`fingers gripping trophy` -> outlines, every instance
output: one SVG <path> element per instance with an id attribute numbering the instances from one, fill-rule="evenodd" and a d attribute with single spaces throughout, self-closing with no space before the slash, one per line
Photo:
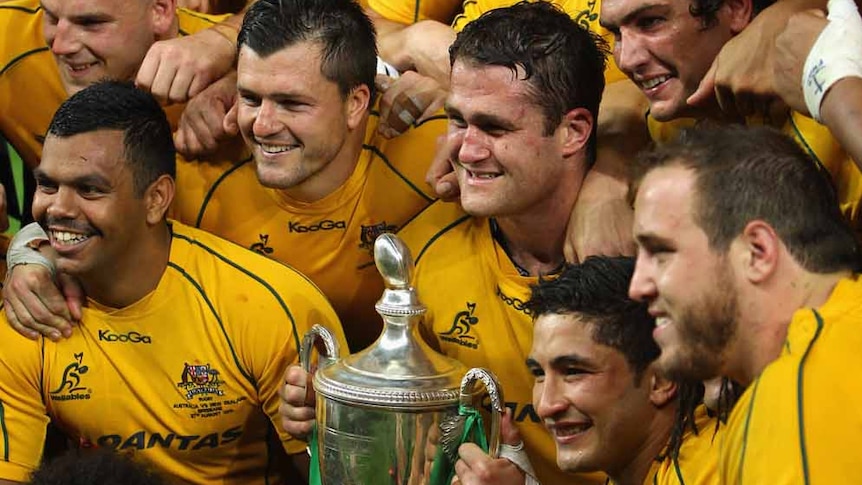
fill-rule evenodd
<path id="1" fill-rule="evenodd" d="M 301 357 L 305 370 L 310 371 L 313 349 L 322 347 L 320 364 L 312 379 L 316 397 L 316 427 L 310 443 L 312 458 L 309 482 L 313 485 L 448 485 L 453 475 L 459 445 L 464 442 L 474 442 L 487 449 L 493 458 L 498 456 L 500 444 L 500 422 L 503 411 L 503 398 L 496 378 L 486 369 L 466 370 L 463 365 L 432 350 L 419 335 L 419 326 L 425 310 L 411 285 L 413 262 L 409 251 L 401 240 L 391 234 L 382 234 L 375 242 L 374 253 L 376 265 L 385 282 L 385 290 L 375 308 L 384 320 L 384 329 L 377 341 L 364 351 L 342 358 L 335 340 L 323 326 L 314 326 L 303 339 Z M 480 400 L 479 382 L 484 384 L 491 401 L 490 441 L 486 438 L 481 416 L 473 405 Z"/>

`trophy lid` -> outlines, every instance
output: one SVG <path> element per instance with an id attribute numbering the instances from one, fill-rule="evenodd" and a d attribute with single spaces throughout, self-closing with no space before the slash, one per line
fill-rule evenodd
<path id="1" fill-rule="evenodd" d="M 379 236 L 374 245 L 375 263 L 384 281 L 385 289 L 375 308 L 384 320 L 384 329 L 380 337 L 368 348 L 320 369 L 315 373 L 314 386 L 316 391 L 329 399 L 359 406 L 416 411 L 440 409 L 458 404 L 461 380 L 467 369 L 459 362 L 435 351 L 419 336 L 419 326 L 425 310 L 412 286 L 413 260 L 407 247 L 396 235 L 386 233 Z"/>

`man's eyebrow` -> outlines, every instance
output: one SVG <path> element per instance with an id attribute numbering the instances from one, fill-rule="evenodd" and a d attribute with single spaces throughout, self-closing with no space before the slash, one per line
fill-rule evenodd
<path id="1" fill-rule="evenodd" d="M 635 18 L 639 16 L 646 11 L 654 8 L 663 6 L 662 4 L 654 3 L 650 3 L 641 6 L 625 15 L 618 24 L 606 22 L 603 18 L 600 17 L 599 22 L 600 26 L 609 30 L 610 30 L 629 23 Z"/>
<path id="2" fill-rule="evenodd" d="M 551 360 L 551 365 L 556 368 L 572 366 L 588 367 L 592 367 L 593 363 L 588 359 L 577 354 L 569 354 L 556 357 Z"/>
<path id="3" fill-rule="evenodd" d="M 637 242 L 642 246 L 650 247 L 661 246 L 672 246 L 672 242 L 671 240 L 661 236 L 659 236 L 651 232 L 643 232 L 641 233 L 637 233 L 634 237 Z"/>

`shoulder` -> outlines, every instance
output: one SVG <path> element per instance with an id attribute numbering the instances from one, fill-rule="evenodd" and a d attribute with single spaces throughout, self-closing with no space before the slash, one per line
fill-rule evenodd
<path id="1" fill-rule="evenodd" d="M 172 220 L 172 245 L 177 245 L 171 252 L 171 263 L 182 268 L 186 266 L 193 269 L 202 276 L 217 279 L 224 283 L 234 283 L 234 285 L 220 285 L 240 287 L 246 290 L 250 287 L 255 287 L 262 291 L 278 293 L 286 288 L 290 288 L 290 293 L 302 292 L 312 294 L 321 294 L 316 286 L 303 274 L 291 267 L 263 256 L 205 231 L 187 226 Z"/>
<path id="2" fill-rule="evenodd" d="M 463 211 L 458 203 L 438 201 L 429 206 L 405 224 L 398 234 L 410 250 L 417 263 L 431 247 L 440 242 L 441 238 L 445 239 L 456 238 L 471 226 L 472 217 Z"/>
<path id="3" fill-rule="evenodd" d="M 4 73 L 14 65 L 34 54 L 48 51 L 42 32 L 42 23 L 43 11 L 37 0 L 17 0 L 15 1 L 0 2 L 0 73 Z"/>

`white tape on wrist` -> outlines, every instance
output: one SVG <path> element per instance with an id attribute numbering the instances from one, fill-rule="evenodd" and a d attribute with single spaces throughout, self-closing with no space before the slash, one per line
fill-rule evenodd
<path id="1" fill-rule="evenodd" d="M 525 485 L 540 485 L 540 483 L 536 477 L 535 472 L 525 451 L 523 451 L 523 442 L 520 442 L 516 445 L 500 444 L 500 458 L 505 458 L 515 465 L 526 474 Z"/>
<path id="2" fill-rule="evenodd" d="M 814 119 L 821 122 L 820 108 L 825 95 L 834 83 L 846 77 L 862 77 L 862 20 L 853 0 L 828 0 L 828 23 L 815 42 L 805 61 L 802 76 L 802 85 L 805 101 L 809 111 Z"/>
<path id="3" fill-rule="evenodd" d="M 394 79 L 399 77 L 400 75 L 399 71 L 394 67 L 382 59 L 378 55 L 377 60 L 377 74 L 382 74 L 390 77 Z"/>
<path id="4" fill-rule="evenodd" d="M 10 242 L 7 252 L 7 266 L 10 273 L 13 268 L 18 265 L 31 264 L 36 264 L 46 267 L 51 273 L 54 278 L 56 275 L 56 269 L 53 263 L 39 252 L 36 248 L 40 242 L 48 241 L 48 236 L 38 223 L 34 222 L 22 228 L 13 238 Z"/>

